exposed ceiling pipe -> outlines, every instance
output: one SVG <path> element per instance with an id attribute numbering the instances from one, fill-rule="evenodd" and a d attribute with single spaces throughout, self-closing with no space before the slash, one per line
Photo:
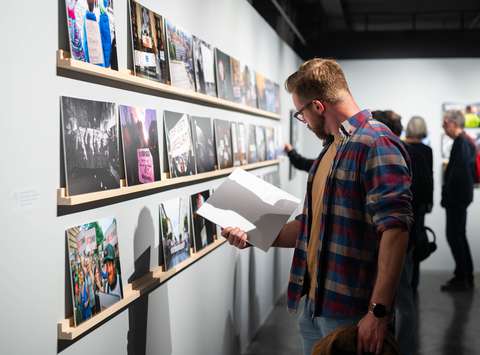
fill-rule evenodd
<path id="1" fill-rule="evenodd" d="M 302 44 L 306 47 L 307 43 L 305 39 L 293 22 L 291 20 L 279 3 L 275 0 L 271 0 L 272 3 L 283 18 L 290 28 L 295 34 Z"/>

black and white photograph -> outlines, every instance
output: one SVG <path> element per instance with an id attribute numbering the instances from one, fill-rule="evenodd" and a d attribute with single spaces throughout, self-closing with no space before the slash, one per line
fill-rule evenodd
<path id="1" fill-rule="evenodd" d="M 265 131 L 265 127 L 260 126 L 256 126 L 255 137 L 256 137 L 257 153 L 258 161 L 265 161 L 266 159 L 266 146 Z"/>
<path id="2" fill-rule="evenodd" d="M 154 182 L 160 180 L 160 166 L 158 136 L 158 127 L 156 114 L 156 110 L 129 106 L 119 105 L 119 111 L 125 172 L 128 187 L 129 186 Z"/>
<path id="3" fill-rule="evenodd" d="M 170 21 L 166 20 L 167 38 L 168 43 L 169 63 L 171 85 L 183 89 L 195 91 L 195 79 L 193 53 L 193 41 L 192 36 L 180 28 L 171 23 Z"/>
<path id="4" fill-rule="evenodd" d="M 214 140 L 212 122 L 209 117 L 205 117 L 191 116 L 191 126 L 197 171 L 197 173 L 201 173 L 215 170 L 216 165 L 216 161 Z"/>
<path id="5" fill-rule="evenodd" d="M 195 252 L 200 251 L 208 245 L 214 242 L 215 238 L 216 230 L 216 226 L 212 223 L 196 213 L 199 208 L 207 201 L 210 195 L 209 189 L 201 192 L 196 193 L 191 196 L 192 219 L 193 223 L 192 226 L 193 232 L 194 248 Z"/>
<path id="6" fill-rule="evenodd" d="M 229 56 L 221 51 L 217 48 L 215 48 L 215 57 L 216 79 L 218 97 L 226 100 L 233 101 L 234 99 L 233 94 L 233 90 L 231 61 Z"/>
<path id="7" fill-rule="evenodd" d="M 170 175 L 171 178 L 183 176 L 193 175 L 196 173 L 194 152 L 190 127 L 189 118 L 186 114 L 168 111 L 164 111 L 165 138 L 168 158 L 168 163 Z"/>
<path id="8" fill-rule="evenodd" d="M 231 133 L 231 123 L 228 121 L 218 119 L 214 119 L 214 130 L 216 147 L 216 151 L 218 168 L 221 169 L 229 168 L 233 166 L 232 140 Z"/>
<path id="9" fill-rule="evenodd" d="M 214 62 L 214 51 L 210 45 L 201 39 L 193 35 L 193 51 L 195 67 L 195 74 L 196 90 L 198 92 L 212 96 L 217 96 L 215 79 Z"/>
<path id="10" fill-rule="evenodd" d="M 248 125 L 248 138 L 247 140 L 248 144 L 248 148 L 247 155 L 248 163 L 254 163 L 258 161 L 257 145 L 256 138 L 256 126 L 254 125 Z"/>
<path id="11" fill-rule="evenodd" d="M 114 103 L 94 101 L 70 97 L 61 97 L 61 118 L 63 130 L 64 158 L 65 163 L 67 191 L 69 195 L 75 195 L 111 189 L 120 188 L 120 165 L 117 111 Z"/>
<path id="12" fill-rule="evenodd" d="M 167 45 L 164 20 L 161 16 L 157 14 L 133 0 L 129 0 L 129 4 L 132 44 L 133 64 L 135 75 L 165 83 L 169 83 L 169 75 L 167 53 Z"/>

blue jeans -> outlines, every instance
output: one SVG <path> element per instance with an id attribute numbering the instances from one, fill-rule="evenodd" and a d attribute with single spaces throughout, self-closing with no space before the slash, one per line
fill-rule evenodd
<path id="1" fill-rule="evenodd" d="M 345 318 L 340 318 L 316 317 L 312 318 L 314 306 L 309 299 L 305 296 L 301 303 L 304 303 L 304 309 L 298 320 L 300 333 L 303 341 L 304 355 L 311 355 L 314 344 L 338 328 L 344 326 L 353 325 L 358 323 L 362 316 Z"/>
<path id="2" fill-rule="evenodd" d="M 406 256 L 396 296 L 396 338 L 398 342 L 401 354 L 414 354 L 416 347 L 416 333 L 417 329 L 416 316 L 416 312 L 412 289 L 411 285 L 413 264 L 413 255 L 411 250 Z"/>

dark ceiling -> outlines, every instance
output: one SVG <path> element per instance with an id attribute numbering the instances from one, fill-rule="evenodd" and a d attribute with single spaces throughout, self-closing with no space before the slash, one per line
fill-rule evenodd
<path id="1" fill-rule="evenodd" d="M 317 56 L 344 59 L 379 58 L 459 57 L 480 57 L 480 0 L 304 0 L 248 0 L 286 42 L 290 44 L 299 55 L 305 59 Z"/>

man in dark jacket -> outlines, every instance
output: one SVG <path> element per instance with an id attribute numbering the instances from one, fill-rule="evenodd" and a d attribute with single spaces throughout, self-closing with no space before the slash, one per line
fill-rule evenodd
<path id="1" fill-rule="evenodd" d="M 448 111 L 444 114 L 443 127 L 447 135 L 454 140 L 450 155 L 449 161 L 446 167 L 443 180 L 441 205 L 446 209 L 446 230 L 447 240 L 456 264 L 454 277 L 441 287 L 441 291 L 464 291 L 473 289 L 473 263 L 469 245 L 466 235 L 466 230 L 467 208 L 473 200 L 473 196 L 475 157 L 475 148 L 466 135 L 464 131 L 464 127 L 465 119 L 463 113 L 457 110 Z"/>

